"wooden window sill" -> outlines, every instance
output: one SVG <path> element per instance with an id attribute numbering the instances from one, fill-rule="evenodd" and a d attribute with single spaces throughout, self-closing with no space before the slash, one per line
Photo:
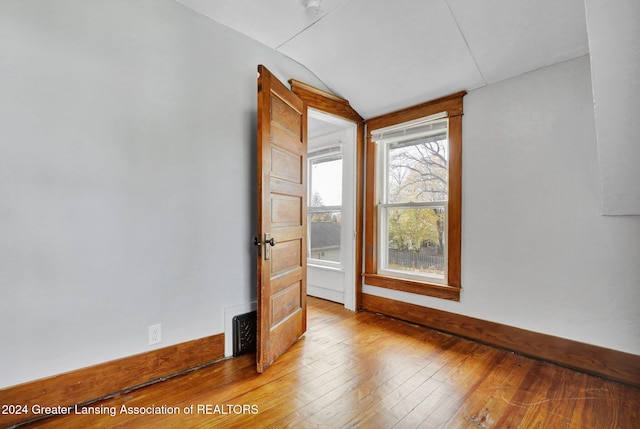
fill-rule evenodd
<path id="1" fill-rule="evenodd" d="M 417 294 L 456 301 L 460 302 L 460 294 L 461 288 L 445 285 L 441 285 L 415 281 L 408 280 L 389 277 L 376 274 L 362 273 L 365 279 L 365 283 L 369 285 L 407 292 Z"/>

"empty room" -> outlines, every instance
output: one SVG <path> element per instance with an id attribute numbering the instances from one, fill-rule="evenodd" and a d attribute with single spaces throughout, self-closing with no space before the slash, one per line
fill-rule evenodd
<path id="1" fill-rule="evenodd" d="M 561 428 L 635 428 L 640 420 L 640 139 L 640 3 L 636 0 L 485 0 L 0 0 L 0 428 L 172 427 Z"/>

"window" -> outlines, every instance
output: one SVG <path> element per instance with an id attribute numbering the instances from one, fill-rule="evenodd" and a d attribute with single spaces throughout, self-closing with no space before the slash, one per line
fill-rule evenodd
<path id="1" fill-rule="evenodd" d="M 330 147 L 315 151 L 309 154 L 308 160 L 309 164 L 309 206 L 307 211 L 309 230 L 309 247 L 308 256 L 313 262 L 328 265 L 339 264 L 341 260 L 342 187 L 342 167 L 343 159 L 340 147 Z"/>
<path id="2" fill-rule="evenodd" d="M 378 211 L 379 215 L 378 252 L 378 273 L 390 276 L 444 284 L 447 275 L 445 263 L 447 240 L 445 227 L 448 209 L 448 118 L 428 117 L 412 123 L 405 123 L 382 130 L 371 130 L 372 140 L 378 147 Z"/>
<path id="3" fill-rule="evenodd" d="M 461 121 L 463 92 L 447 97 L 367 121 L 367 198 L 365 276 L 367 284 L 455 300 L 460 300 L 461 152 Z"/>

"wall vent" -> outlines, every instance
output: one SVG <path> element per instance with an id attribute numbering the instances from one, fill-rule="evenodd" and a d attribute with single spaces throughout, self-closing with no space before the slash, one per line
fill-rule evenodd
<path id="1" fill-rule="evenodd" d="M 253 311 L 245 314 L 238 315 L 233 318 L 233 356 L 236 357 L 256 351 L 257 327 L 257 311 Z"/>

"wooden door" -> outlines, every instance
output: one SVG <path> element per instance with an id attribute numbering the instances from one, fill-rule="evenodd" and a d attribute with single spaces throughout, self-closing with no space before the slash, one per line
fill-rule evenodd
<path id="1" fill-rule="evenodd" d="M 263 66 L 258 66 L 258 121 L 257 144 L 258 178 L 258 236 L 256 240 L 258 247 L 257 277 L 258 289 L 257 371 L 263 372 L 306 332 L 306 223 L 307 125 L 306 107 L 302 101 L 279 81 Z"/>

